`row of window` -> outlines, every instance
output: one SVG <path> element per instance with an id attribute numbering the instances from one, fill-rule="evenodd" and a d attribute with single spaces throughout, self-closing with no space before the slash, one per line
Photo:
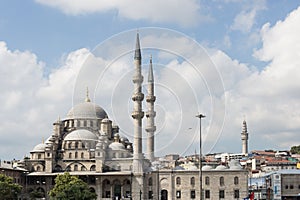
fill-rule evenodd
<path id="1" fill-rule="evenodd" d="M 224 178 L 223 176 L 219 178 L 219 182 L 220 186 L 224 186 L 225 184 Z M 205 185 L 210 185 L 210 179 L 207 175 L 205 178 Z M 235 185 L 238 185 L 239 183 L 239 179 L 236 175 L 236 177 L 234 177 L 233 181 Z M 181 185 L 181 179 L 182 178 L 178 177 L 176 179 L 176 185 Z M 195 185 L 195 177 L 191 177 L 190 182 L 191 185 Z M 151 177 L 151 181 L 152 183 L 152 179 Z"/>
<path id="2" fill-rule="evenodd" d="M 78 127 L 94 127 L 94 126 L 96 127 L 97 126 L 97 122 L 92 120 L 68 120 L 70 121 L 65 121 L 65 125 L 63 125 L 67 128 Z"/>
<path id="3" fill-rule="evenodd" d="M 75 152 L 74 154 L 74 158 L 78 158 L 78 152 Z M 84 158 L 84 153 L 82 151 L 80 158 Z M 69 153 L 69 158 L 72 158 L 72 153 Z"/>
<path id="4" fill-rule="evenodd" d="M 73 171 L 79 171 L 79 166 L 75 164 L 73 168 Z M 80 168 L 80 171 L 87 171 L 87 168 L 86 167 L 82 165 Z M 96 166 L 94 165 L 93 164 L 90 168 L 90 171 L 95 171 L 96 170 Z M 72 171 L 70 166 L 69 165 L 66 169 L 66 171 Z"/>
<path id="5" fill-rule="evenodd" d="M 294 185 L 285 185 L 285 189 L 294 189 Z M 298 189 L 300 189 L 300 185 L 298 185 Z"/>
<path id="6" fill-rule="evenodd" d="M 67 144 L 68 148 L 68 149 L 72 149 L 72 147 L 76 149 L 80 148 L 84 149 L 86 145 L 85 144 L 85 143 L 80 142 L 80 143 L 77 141 L 73 142 L 64 143 L 66 144 L 64 146 L 66 147 Z M 74 142 L 74 147 L 73 145 Z"/>
<path id="7" fill-rule="evenodd" d="M 233 198 L 236 199 L 240 198 L 240 191 L 237 189 L 236 188 L 233 192 Z M 204 197 L 205 199 L 209 199 L 211 198 L 211 194 L 210 190 L 205 190 L 204 193 Z M 219 190 L 219 199 L 225 199 L 225 190 Z M 190 190 L 190 198 L 192 199 L 196 199 L 196 191 L 194 190 Z M 180 199 L 182 198 L 181 194 L 181 190 L 177 190 L 176 193 L 176 199 Z M 153 199 L 153 191 L 149 191 L 148 194 L 149 199 Z M 162 195 L 163 197 L 163 192 Z"/>
<path id="8" fill-rule="evenodd" d="M 204 198 L 206 199 L 210 199 L 211 197 L 211 195 L 210 190 L 205 190 L 204 193 Z M 233 196 L 236 200 L 236 198 L 240 198 L 240 194 L 238 193 L 240 193 L 238 189 L 237 189 L 233 191 Z M 219 190 L 219 199 L 225 199 L 225 190 Z M 196 197 L 196 192 L 195 190 L 191 190 L 190 193 L 190 197 L 191 199 L 195 199 Z M 178 190 L 176 192 L 176 198 L 179 199 L 181 198 L 181 192 L 182 191 Z"/>

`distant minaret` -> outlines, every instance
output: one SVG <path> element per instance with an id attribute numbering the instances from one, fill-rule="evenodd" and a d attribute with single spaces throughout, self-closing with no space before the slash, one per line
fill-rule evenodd
<path id="1" fill-rule="evenodd" d="M 248 154 L 248 138 L 247 125 L 245 119 L 243 122 L 243 127 L 241 135 L 242 143 L 242 153 L 244 154 Z"/>
<path id="2" fill-rule="evenodd" d="M 142 102 L 144 98 L 144 94 L 142 92 L 142 87 L 143 77 L 141 73 L 141 59 L 142 61 L 141 54 L 139 36 L 138 32 L 136 38 L 136 46 L 134 58 L 135 72 L 133 78 L 134 87 L 134 91 L 132 97 L 132 98 L 134 105 L 134 109 L 132 113 L 132 117 L 134 120 L 134 139 L 133 160 L 133 172 L 138 173 L 142 173 L 143 171 L 143 164 L 142 143 L 142 119 L 144 115 L 144 113 L 142 110 Z"/>
<path id="3" fill-rule="evenodd" d="M 147 122 L 146 132 L 148 133 L 147 140 L 147 157 L 151 162 L 154 161 L 154 133 L 156 130 L 154 119 L 156 115 L 156 113 L 154 110 L 154 103 L 156 99 L 156 98 L 154 95 L 154 80 L 152 62 L 152 58 L 151 56 L 150 61 L 148 76 L 148 86 L 147 90 L 148 94 L 146 98 L 147 103 L 148 111 L 146 112 Z"/>

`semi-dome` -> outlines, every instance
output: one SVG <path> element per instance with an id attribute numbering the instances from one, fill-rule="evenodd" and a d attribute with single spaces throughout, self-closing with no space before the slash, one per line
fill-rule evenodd
<path id="1" fill-rule="evenodd" d="M 45 143 L 41 143 L 37 145 L 36 145 L 32 151 L 30 152 L 44 152 L 46 147 L 46 144 Z"/>
<path id="2" fill-rule="evenodd" d="M 95 134 L 90 131 L 84 129 L 81 129 L 73 131 L 67 135 L 64 139 L 66 141 L 83 140 L 83 141 L 92 140 L 98 140 L 98 138 Z"/>
<path id="3" fill-rule="evenodd" d="M 227 167 L 223 165 L 219 165 L 214 169 L 217 170 L 226 170 L 227 168 Z"/>
<path id="4" fill-rule="evenodd" d="M 76 105 L 68 112 L 67 116 L 67 119 L 96 119 L 94 118 L 100 119 L 104 119 L 107 115 L 104 109 L 97 105 L 89 101 L 85 101 L 85 102 Z"/>
<path id="5" fill-rule="evenodd" d="M 115 150 L 124 150 L 125 148 L 123 144 L 118 142 L 114 142 L 110 144 L 109 147 L 110 149 Z"/>
<path id="6" fill-rule="evenodd" d="M 205 171 L 212 170 L 212 167 L 208 165 L 206 165 L 202 167 L 202 170 Z"/>

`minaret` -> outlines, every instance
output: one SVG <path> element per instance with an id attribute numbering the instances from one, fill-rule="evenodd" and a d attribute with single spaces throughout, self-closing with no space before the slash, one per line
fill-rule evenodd
<path id="1" fill-rule="evenodd" d="M 247 125 L 245 119 L 243 122 L 243 127 L 241 135 L 242 143 L 242 153 L 244 154 L 248 154 L 248 138 Z"/>
<path id="2" fill-rule="evenodd" d="M 156 99 L 156 98 L 154 95 L 154 82 L 153 71 L 152 62 L 152 58 L 151 56 L 150 61 L 148 76 L 148 86 L 147 90 L 148 94 L 146 98 L 147 103 L 148 111 L 146 112 L 147 122 L 146 132 L 148 133 L 147 138 L 147 157 L 151 162 L 154 161 L 154 133 L 156 129 L 155 122 L 154 124 L 154 119 L 156 115 L 156 113 L 154 110 L 154 103 Z"/>
<path id="3" fill-rule="evenodd" d="M 132 117 L 134 120 L 134 140 L 133 161 L 133 172 L 138 173 L 142 173 L 143 171 L 143 164 L 142 143 L 142 119 L 144 115 L 144 113 L 142 110 L 142 102 L 144 98 L 144 94 L 142 92 L 142 87 L 143 77 L 141 73 L 141 54 L 139 38 L 139 34 L 137 32 L 136 41 L 136 46 L 134 58 L 135 72 L 133 78 L 134 87 L 134 91 L 132 97 L 132 98 L 134 105 L 134 109 L 132 113 Z"/>

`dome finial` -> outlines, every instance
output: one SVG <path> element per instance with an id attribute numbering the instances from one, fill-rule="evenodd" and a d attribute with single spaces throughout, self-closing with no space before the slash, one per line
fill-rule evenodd
<path id="1" fill-rule="evenodd" d="M 86 93 L 86 97 L 85 102 L 90 102 L 89 94 L 89 90 L 87 86 Z"/>

